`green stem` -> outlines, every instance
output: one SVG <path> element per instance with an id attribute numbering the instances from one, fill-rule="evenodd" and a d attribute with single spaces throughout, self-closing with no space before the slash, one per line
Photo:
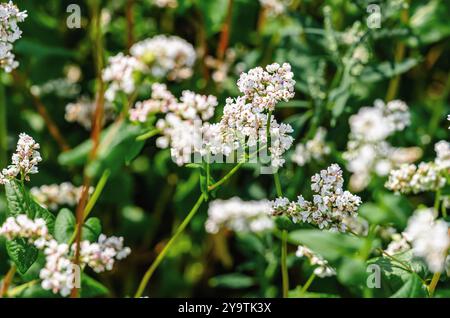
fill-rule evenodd
<path id="1" fill-rule="evenodd" d="M 154 136 L 160 133 L 162 131 L 159 129 L 153 129 L 141 135 L 136 138 L 137 141 L 141 141 L 146 140 L 153 137 Z"/>
<path id="2" fill-rule="evenodd" d="M 434 216 L 437 218 L 439 215 L 439 207 L 441 196 L 441 192 L 442 191 L 438 190 L 436 192 L 434 204 Z"/>
<path id="3" fill-rule="evenodd" d="M 205 200 L 205 196 L 203 193 L 199 198 L 194 206 L 180 225 L 176 230 L 175 234 L 172 237 L 162 251 L 157 257 L 145 274 L 143 278 L 135 295 L 135 299 L 141 297 L 147 285 L 153 274 L 163 260 L 170 249 L 170 248 L 181 234 L 194 216 L 197 212 L 201 205 Z"/>
<path id="4" fill-rule="evenodd" d="M 243 161 L 241 162 L 240 162 L 231 170 L 219 181 L 212 185 L 208 187 L 208 190 L 211 191 L 215 189 L 220 186 L 231 178 L 240 168 L 245 162 Z"/>
<path id="5" fill-rule="evenodd" d="M 283 229 L 281 237 L 281 261 L 282 283 L 282 289 L 283 293 L 282 294 L 284 298 L 288 298 L 289 284 L 289 277 L 287 263 L 287 244 L 288 232 Z M 277 196 L 282 197 L 283 195 L 279 174 L 275 172 L 274 179 L 276 188 Z"/>
<path id="6" fill-rule="evenodd" d="M 17 295 L 18 295 L 28 288 L 34 285 L 40 281 L 36 279 L 18 286 L 10 290 L 7 294 L 7 296 L 11 298 L 16 296 Z"/>
<path id="7" fill-rule="evenodd" d="M 441 272 L 437 272 L 436 274 L 435 272 L 432 278 L 432 281 L 430 283 L 428 287 L 429 295 L 431 297 L 433 297 L 435 290 L 440 278 L 441 274 Z"/>
<path id="8" fill-rule="evenodd" d="M 287 264 L 287 238 L 288 234 L 286 230 L 282 230 L 282 238 L 281 259 L 281 264 L 282 278 L 282 282 L 283 298 L 287 298 L 288 297 L 289 285 L 289 280 Z"/>
<path id="9" fill-rule="evenodd" d="M 277 173 L 274 174 L 274 179 L 277 195 L 279 197 L 283 197 L 283 195 L 280 181 L 279 174 Z"/>
<path id="10" fill-rule="evenodd" d="M 306 293 L 308 289 L 314 280 L 316 276 L 313 272 L 301 290 L 301 294 L 302 294 Z"/>

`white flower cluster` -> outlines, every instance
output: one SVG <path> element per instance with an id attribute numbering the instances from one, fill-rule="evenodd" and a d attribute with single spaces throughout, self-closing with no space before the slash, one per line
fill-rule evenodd
<path id="1" fill-rule="evenodd" d="M 208 213 L 208 218 L 205 224 L 206 231 L 213 234 L 218 233 L 220 229 L 227 228 L 236 232 L 252 232 L 257 233 L 270 230 L 274 227 L 274 223 L 270 215 L 270 202 L 265 200 L 257 201 L 244 201 L 237 197 L 234 197 L 228 200 L 215 200 L 210 203 Z"/>
<path id="2" fill-rule="evenodd" d="M 389 176 L 388 180 L 385 185 L 388 189 L 397 193 L 403 193 L 403 194 L 424 192 L 429 191 L 436 191 L 446 185 L 446 175 L 450 166 L 450 144 L 445 141 L 440 141 L 435 146 L 435 150 L 437 154 L 436 158 L 434 162 L 422 162 L 417 166 L 414 164 L 403 164 L 397 169 L 391 170 Z"/>
<path id="3" fill-rule="evenodd" d="M 93 101 L 86 97 L 80 97 L 76 102 L 67 104 L 65 110 L 65 117 L 66 121 L 71 122 L 76 122 L 82 126 L 87 130 L 90 130 L 92 127 L 92 121 L 95 113 L 96 105 L 95 101 Z M 111 103 L 108 102 L 104 104 L 103 124 L 104 123 L 114 118 L 114 109 Z"/>
<path id="4" fill-rule="evenodd" d="M 327 261 L 321 256 L 315 253 L 310 249 L 305 246 L 299 245 L 295 255 L 300 258 L 306 257 L 309 261 L 312 266 L 318 266 L 314 270 L 315 275 L 321 278 L 328 277 L 336 275 L 335 269 L 329 265 Z"/>
<path id="5" fill-rule="evenodd" d="M 192 68 L 194 65 L 196 58 L 196 53 L 194 48 L 188 41 L 176 36 L 156 35 L 158 36 L 144 40 L 133 45 L 130 49 L 131 55 L 149 67 L 151 75 L 157 79 L 167 77 L 170 81 L 187 79 L 192 76 Z"/>
<path id="6" fill-rule="evenodd" d="M 408 220 L 408 225 L 404 233 L 405 238 L 412 244 L 413 255 L 423 258 L 432 272 L 441 272 L 445 266 L 445 262 L 450 246 L 450 241 L 448 224 L 442 220 L 435 220 L 434 218 L 433 209 L 423 209 L 418 211 Z"/>
<path id="7" fill-rule="evenodd" d="M 163 135 L 156 140 L 157 146 L 161 148 L 171 148 L 172 156 L 177 164 L 181 166 L 186 163 L 190 162 L 192 152 L 202 152 L 202 141 L 203 122 L 211 118 L 214 114 L 215 109 L 218 104 L 216 97 L 211 95 L 200 95 L 190 91 L 183 91 L 179 101 L 174 97 L 165 84 L 156 83 L 152 85 L 152 93 L 150 99 L 142 102 L 137 102 L 134 108 L 130 110 L 129 116 L 131 121 L 146 123 L 150 115 L 155 115 L 162 112 L 165 116 L 157 121 L 156 126 Z"/>
<path id="8" fill-rule="evenodd" d="M 284 13 L 285 12 L 290 1 L 282 0 L 259 0 L 262 7 L 272 16 L 278 16 Z"/>
<path id="9" fill-rule="evenodd" d="M 117 55 L 113 56 L 108 59 L 108 66 L 103 70 L 102 75 L 103 81 L 109 84 L 109 85 L 105 93 L 106 100 L 110 101 L 114 100 L 118 92 L 122 92 L 126 94 L 130 94 L 134 92 L 135 88 L 135 79 L 136 73 L 145 71 L 146 66 L 134 56 L 127 56 L 122 53 L 118 53 Z"/>
<path id="10" fill-rule="evenodd" d="M 439 169 L 446 170 L 450 169 L 450 143 L 446 141 L 442 140 L 436 143 L 434 148 L 436 153 L 435 163 L 438 168 Z"/>
<path id="11" fill-rule="evenodd" d="M 44 289 L 51 290 L 54 294 L 59 293 L 63 296 L 68 296 L 75 282 L 78 277 L 71 260 L 75 250 L 75 245 L 70 246 L 67 244 L 57 242 L 49 233 L 44 219 L 31 220 L 25 215 L 19 215 L 15 217 L 9 217 L 0 228 L 0 234 L 10 240 L 18 238 L 23 238 L 27 239 L 29 243 L 42 250 L 46 258 L 46 263 L 40 272 L 41 284 Z M 104 235 L 100 235 L 98 242 L 92 243 L 85 241 L 81 242 L 80 249 L 80 267 L 87 265 L 97 272 L 102 272 L 106 270 L 111 270 L 115 261 L 125 258 L 131 251 L 128 247 L 123 247 L 123 238 L 112 237 L 108 238 Z"/>
<path id="12" fill-rule="evenodd" d="M 313 160 L 318 161 L 322 160 L 322 159 L 331 152 L 330 147 L 326 145 L 325 141 L 325 137 L 327 132 L 325 128 L 320 127 L 317 131 L 313 139 L 309 140 L 304 144 L 298 144 L 292 157 L 292 161 L 296 163 L 300 166 L 303 166 Z"/>
<path id="13" fill-rule="evenodd" d="M 75 187 L 71 182 L 65 182 L 58 185 L 59 184 L 44 185 L 40 187 L 33 187 L 30 191 L 31 195 L 35 198 L 38 203 L 47 208 L 54 210 L 61 206 L 75 206 L 78 202 L 81 196 L 83 187 Z M 92 194 L 94 188 L 90 186 L 89 193 Z"/>
<path id="14" fill-rule="evenodd" d="M 421 155 L 421 151 L 416 148 L 397 148 L 392 146 L 386 139 L 395 132 L 405 129 L 410 123 L 410 116 L 407 105 L 403 102 L 398 100 L 391 101 L 386 104 L 380 100 L 376 100 L 373 107 L 362 107 L 357 114 L 350 117 L 349 122 L 351 130 L 346 152 L 342 155 L 347 162 L 347 169 L 353 174 L 350 180 L 350 187 L 358 192 L 362 190 L 370 183 L 371 174 L 374 173 L 380 176 L 386 176 L 392 168 L 396 167 L 403 163 L 409 163 L 414 161 Z"/>
<path id="15" fill-rule="evenodd" d="M 99 273 L 112 270 L 115 260 L 121 260 L 127 257 L 131 251 L 129 247 L 124 247 L 122 237 L 107 237 L 103 234 L 101 234 L 97 243 L 91 243 L 88 241 L 81 242 L 80 257 L 80 262 L 92 268 L 95 272 Z M 76 245 L 72 245 L 72 250 L 74 254 Z"/>
<path id="16" fill-rule="evenodd" d="M 0 234 L 9 240 L 12 240 L 18 237 L 23 237 L 29 239 L 33 243 L 42 239 L 47 240 L 49 237 L 49 235 L 45 220 L 41 219 L 31 220 L 25 215 L 19 215 L 16 217 L 10 217 L 6 219 L 6 220 L 0 228 Z"/>
<path id="17" fill-rule="evenodd" d="M 162 8 L 175 8 L 179 5 L 178 4 L 177 0 L 154 0 L 153 2 L 155 6 Z"/>
<path id="18" fill-rule="evenodd" d="M 411 249 L 411 246 L 404 234 L 394 233 L 391 237 L 392 240 L 387 247 L 388 248 L 384 251 L 388 254 L 392 256 L 409 250 Z"/>
<path id="19" fill-rule="evenodd" d="M 20 11 L 16 5 L 11 1 L 8 3 L 0 3 L 0 67 L 4 69 L 6 72 L 10 72 L 14 69 L 18 67 L 19 63 L 15 60 L 15 56 L 12 52 L 13 47 L 13 43 L 21 37 L 22 31 L 18 27 L 17 23 L 24 21 L 27 16 L 27 11 Z"/>
<path id="20" fill-rule="evenodd" d="M 356 218 L 358 206 L 362 203 L 360 197 L 343 190 L 343 180 L 341 168 L 337 164 L 333 164 L 325 170 L 321 170 L 320 174 L 315 174 L 311 179 L 311 189 L 316 193 L 313 197 L 313 202 L 306 201 L 301 194 L 296 202 L 291 202 L 286 198 L 277 198 L 272 204 L 272 215 L 286 215 L 292 218 L 293 222 L 304 222 L 312 224 L 322 229 L 329 229 L 333 231 L 340 231 L 344 232 L 348 229 L 347 222 L 347 218 Z"/>
<path id="21" fill-rule="evenodd" d="M 212 124 L 209 128 L 220 132 L 215 140 L 211 142 L 209 146 L 213 153 L 221 153 L 227 156 L 234 150 L 250 148 L 258 146 L 268 145 L 272 167 L 281 167 L 285 161 L 282 156 L 292 145 L 293 139 L 289 134 L 293 132 L 292 126 L 278 122 L 271 114 L 277 102 L 286 101 L 294 97 L 294 82 L 290 64 L 285 63 L 281 66 L 277 63 L 273 63 L 264 69 L 260 67 L 251 70 L 247 73 L 241 74 L 238 84 L 239 89 L 244 95 L 235 99 L 227 98 L 222 118 L 218 126 Z"/>
<path id="22" fill-rule="evenodd" d="M 287 101 L 293 98 L 295 94 L 294 90 L 295 86 L 295 80 L 293 80 L 294 75 L 289 64 L 285 63 L 281 66 L 277 63 L 269 64 L 264 70 L 261 66 L 250 70 L 248 73 L 242 73 L 237 83 L 240 92 L 244 94 L 246 100 L 250 101 L 255 111 L 263 112 L 264 110 L 273 111 L 277 103 L 281 101 Z"/>
<path id="23" fill-rule="evenodd" d="M 166 86 L 162 84 L 153 84 L 151 99 L 143 102 L 138 102 L 130 112 L 130 119 L 134 121 L 145 122 L 149 115 L 161 112 L 166 114 L 165 118 L 158 121 L 156 126 L 164 135 L 157 139 L 157 145 L 162 148 L 171 147 L 172 155 L 179 165 L 189 162 L 192 154 L 197 153 L 203 156 L 208 153 L 217 156 L 229 156 L 234 150 L 244 150 L 250 147 L 265 146 L 268 142 L 268 134 L 270 139 L 270 144 L 267 149 L 270 153 L 271 165 L 278 168 L 284 164 L 283 154 L 292 144 L 293 139 L 289 134 L 293 131 L 290 125 L 278 123 L 272 115 L 269 122 L 268 112 L 275 106 L 276 101 L 285 100 L 293 97 L 293 84 L 292 75 L 288 63 L 281 66 L 275 63 L 266 67 L 266 72 L 261 68 L 242 75 L 238 82 L 241 90 L 245 95 L 235 99 L 227 98 L 222 119 L 219 124 L 211 124 L 206 121 L 212 117 L 218 100 L 212 96 L 202 96 L 189 91 L 184 91 L 179 101 L 168 91 Z M 255 99 L 263 103 L 257 105 Z"/>
<path id="24" fill-rule="evenodd" d="M 0 184 L 4 184 L 8 183 L 11 179 L 15 178 L 19 175 L 29 182 L 29 175 L 38 173 L 38 169 L 37 165 L 42 159 L 38 150 L 40 146 L 33 138 L 24 133 L 21 133 L 17 144 L 16 151 L 12 156 L 12 164 L 6 168 L 1 171 L 0 176 Z"/>
<path id="25" fill-rule="evenodd" d="M 103 71 L 103 80 L 109 84 L 104 96 L 109 102 L 115 99 L 117 92 L 122 92 L 126 94 L 130 94 L 134 92 L 136 88 L 136 81 L 140 75 L 150 75 L 157 79 L 166 78 L 170 80 L 180 80 L 188 78 L 192 75 L 192 68 L 195 62 L 196 54 L 192 45 L 183 39 L 176 36 L 171 36 L 159 35 L 134 44 L 130 49 L 130 56 L 120 53 L 115 56 L 109 58 L 108 65 Z"/>

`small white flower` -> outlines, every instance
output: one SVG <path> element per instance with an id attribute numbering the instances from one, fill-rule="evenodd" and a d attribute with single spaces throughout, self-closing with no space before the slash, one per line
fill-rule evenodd
<path id="1" fill-rule="evenodd" d="M 336 275 L 335 269 L 329 265 L 327 261 L 320 255 L 314 252 L 310 249 L 305 246 L 300 245 L 297 249 L 296 256 L 300 258 L 306 257 L 309 261 L 312 266 L 318 266 L 314 270 L 314 274 L 319 277 L 322 278 Z"/>
<path id="2" fill-rule="evenodd" d="M 434 220 L 433 209 L 424 209 L 422 210 L 418 210 L 409 220 L 404 235 L 411 244 L 414 255 L 423 258 L 432 272 L 440 272 L 444 269 L 447 253 L 450 246 L 450 239 L 448 231 L 448 226 L 446 222 L 442 220 Z"/>
<path id="3" fill-rule="evenodd" d="M 315 193 L 312 202 L 307 201 L 300 195 L 297 202 L 291 202 L 285 198 L 279 198 L 272 203 L 272 215 L 279 215 L 284 214 L 292 218 L 294 222 L 303 222 L 312 224 L 317 226 L 321 229 L 326 229 L 345 232 L 349 224 L 353 224 L 358 221 L 350 219 L 357 217 L 357 210 L 361 203 L 360 197 L 343 190 L 343 182 L 342 171 L 337 164 L 333 164 L 325 170 L 322 170 L 319 174 L 315 174 L 311 179 L 311 188 Z"/>
<path id="4" fill-rule="evenodd" d="M 324 127 L 320 127 L 317 131 L 313 139 L 309 140 L 304 144 L 297 144 L 294 155 L 292 157 L 292 161 L 296 163 L 300 166 L 303 166 L 309 162 L 313 160 L 318 161 L 322 160 L 325 156 L 329 154 L 331 150 L 326 144 L 325 141 L 326 131 Z"/>
<path id="5" fill-rule="evenodd" d="M 122 92 L 126 94 L 130 94 L 134 92 L 135 88 L 135 73 L 144 71 L 146 67 L 143 63 L 133 56 L 125 56 L 122 52 L 109 58 L 107 67 L 103 70 L 102 75 L 103 80 L 109 85 L 105 93 L 105 97 L 107 101 L 112 101 L 115 99 L 117 92 Z"/>
<path id="6" fill-rule="evenodd" d="M 37 164 L 42 161 L 39 151 L 40 145 L 36 143 L 34 139 L 25 133 L 21 133 L 17 144 L 16 151 L 12 156 L 12 164 L 6 168 L 1 171 L 0 176 L 0 184 L 8 183 L 11 179 L 15 178 L 20 174 L 25 180 L 29 181 L 29 175 L 38 173 L 38 169 Z"/>
<path id="7" fill-rule="evenodd" d="M 13 46 L 12 44 L 21 37 L 22 32 L 19 28 L 17 24 L 24 21 L 27 16 L 27 11 L 19 11 L 18 7 L 11 1 L 7 3 L 1 3 L 0 6 L 0 67 L 4 69 L 6 72 L 10 72 L 14 69 L 18 67 L 19 63 L 15 61 L 15 57 L 12 52 Z"/>
<path id="8" fill-rule="evenodd" d="M 223 228 L 227 228 L 236 232 L 252 232 L 257 233 L 271 230 L 274 226 L 273 220 L 270 217 L 270 206 L 269 201 L 242 201 L 239 197 L 234 197 L 228 200 L 215 200 L 210 203 L 208 211 L 208 218 L 205 224 L 206 232 L 214 234 Z"/>
<path id="9" fill-rule="evenodd" d="M 192 73 L 192 68 L 196 59 L 196 55 L 194 47 L 188 41 L 176 36 L 171 36 L 160 35 L 144 40 L 133 45 L 130 49 L 131 55 L 136 58 L 142 63 L 148 66 L 149 69 L 152 76 L 157 79 L 161 79 L 165 77 L 170 80 L 182 80 L 191 77 Z"/>
<path id="10" fill-rule="evenodd" d="M 71 122 L 76 122 L 84 127 L 85 129 L 90 130 L 92 125 L 93 118 L 95 113 L 96 105 L 95 101 L 92 101 L 85 97 L 82 97 L 75 102 L 67 104 L 65 110 L 65 117 L 66 121 Z M 111 103 L 108 102 L 104 104 L 103 123 L 114 118 L 114 111 L 113 107 Z"/>
<path id="11" fill-rule="evenodd" d="M 83 187 L 76 187 L 69 182 L 63 182 L 65 183 L 59 184 L 44 185 L 40 187 L 35 187 L 31 188 L 30 193 L 36 200 L 39 203 L 43 206 L 55 210 L 61 206 L 75 206 L 78 202 L 81 196 L 82 191 Z M 89 193 L 92 194 L 94 189 L 92 186 L 89 190 Z"/>

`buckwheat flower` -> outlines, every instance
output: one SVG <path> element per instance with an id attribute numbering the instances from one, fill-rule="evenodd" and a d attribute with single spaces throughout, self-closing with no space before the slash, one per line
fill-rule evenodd
<path id="1" fill-rule="evenodd" d="M 92 268 L 95 272 L 99 273 L 112 270 L 115 260 L 120 260 L 126 258 L 131 251 L 129 247 L 124 247 L 122 237 L 106 237 L 103 233 L 99 238 L 97 243 L 91 243 L 88 241 L 81 242 L 80 249 L 80 261 Z M 76 245 L 72 245 L 72 250 L 75 251 Z"/>
<path id="2" fill-rule="evenodd" d="M 435 162 L 438 168 L 439 169 L 446 170 L 450 169 L 450 143 L 446 141 L 442 140 L 435 144 L 434 148 L 436 153 L 436 157 Z"/>
<path id="3" fill-rule="evenodd" d="M 329 265 L 328 261 L 327 261 L 320 255 L 314 252 L 310 249 L 305 246 L 300 245 L 297 249 L 296 256 L 300 258 L 306 257 L 309 261 L 312 266 L 318 266 L 314 270 L 315 275 L 321 278 L 328 277 L 336 275 L 335 269 Z"/>
<path id="4" fill-rule="evenodd" d="M 378 141 L 386 139 L 392 132 L 391 127 L 384 119 L 383 113 L 381 109 L 373 107 L 362 107 L 356 115 L 352 115 L 349 120 L 351 132 L 354 137 L 358 139 L 362 139 L 368 141 Z"/>
<path id="5" fill-rule="evenodd" d="M 135 122 L 139 122 L 143 123 L 147 121 L 150 114 L 164 113 L 168 113 L 169 110 L 176 109 L 178 101 L 175 97 L 167 88 L 166 84 L 157 83 L 153 83 L 151 89 L 151 95 L 150 99 L 144 101 L 140 101 L 135 104 L 135 107 L 130 110 L 130 120 Z"/>
<path id="6" fill-rule="evenodd" d="M 27 11 L 20 11 L 16 5 L 11 1 L 7 3 L 1 3 L 0 6 L 0 67 L 4 69 L 6 72 L 10 72 L 14 69 L 18 67 L 19 63 L 15 61 L 15 57 L 12 52 L 13 46 L 12 44 L 21 37 L 22 31 L 19 29 L 18 24 L 19 22 L 23 22 L 27 16 Z"/>
<path id="7" fill-rule="evenodd" d="M 67 78 L 59 78 L 53 79 L 48 81 L 41 85 L 35 85 L 31 86 L 30 90 L 34 95 L 39 96 L 44 96 L 53 94 L 59 97 L 64 98 L 71 98 L 78 95 L 80 91 L 80 86 L 77 84 L 68 80 Z"/>
<path id="8" fill-rule="evenodd" d="M 330 153 L 330 148 L 326 145 L 325 141 L 326 131 L 324 127 L 320 127 L 317 131 L 313 139 L 309 140 L 304 144 L 298 144 L 292 157 L 292 161 L 296 163 L 300 166 L 303 166 L 313 160 L 317 161 L 321 161 L 324 157 Z"/>
<path id="9" fill-rule="evenodd" d="M 400 234 L 399 233 L 395 233 L 391 236 L 392 240 L 385 251 L 388 254 L 392 256 L 409 250 L 411 249 L 411 246 L 404 233 Z"/>
<path id="10" fill-rule="evenodd" d="M 148 67 L 152 76 L 157 79 L 166 78 L 173 81 L 186 79 L 192 76 L 192 68 L 194 65 L 196 58 L 196 54 L 193 46 L 185 40 L 176 36 L 156 35 L 158 36 L 144 40 L 133 45 L 130 49 L 130 54 Z"/>
<path id="11" fill-rule="evenodd" d="M 397 193 L 409 194 L 410 193 L 417 193 L 429 191 L 436 191 L 446 185 L 446 178 L 442 175 L 442 171 L 434 162 L 421 162 L 418 166 L 411 164 L 405 164 L 390 172 L 389 178 L 385 185 L 388 189 Z"/>
<path id="12" fill-rule="evenodd" d="M 342 171 L 336 163 L 325 169 L 311 178 L 311 188 L 316 194 L 313 195 L 313 201 L 306 201 L 302 195 L 298 196 L 297 202 L 291 202 L 284 198 L 279 198 L 272 203 L 272 215 L 285 215 L 292 218 L 293 222 L 302 222 L 311 224 L 323 229 L 345 232 L 348 228 L 349 218 L 356 218 L 358 208 L 362 203 L 360 197 L 343 190 L 343 182 Z"/>
<path id="13" fill-rule="evenodd" d="M 40 218 L 33 220 L 29 219 L 26 215 L 22 214 L 15 217 L 8 217 L 0 228 L 0 235 L 5 237 L 6 239 L 11 240 L 18 238 L 25 238 L 32 244 L 42 239 L 46 239 L 49 235 L 45 220 Z"/>
<path id="14" fill-rule="evenodd" d="M 178 4 L 177 0 L 153 0 L 154 5 L 161 8 L 175 8 L 179 5 Z"/>
<path id="15" fill-rule="evenodd" d="M 407 148 L 401 148 L 393 147 L 386 139 L 396 132 L 404 130 L 410 123 L 410 116 L 408 107 L 404 102 L 397 100 L 385 103 L 380 100 L 376 100 L 373 107 L 362 107 L 357 114 L 351 116 L 349 120 L 350 128 L 349 140 L 347 144 L 347 150 L 343 153 L 343 157 L 347 162 L 347 169 L 353 173 L 350 180 L 351 189 L 357 191 L 361 191 L 369 184 L 372 174 L 380 176 L 385 176 L 393 169 L 405 163 L 410 163 L 418 159 L 421 155 L 421 151 L 415 147 Z"/>
<path id="16" fill-rule="evenodd" d="M 395 100 L 391 101 L 386 104 L 381 100 L 377 99 L 374 103 L 374 107 L 379 109 L 383 111 L 383 115 L 391 126 L 392 131 L 403 131 L 406 127 L 410 125 L 410 115 L 408 106 L 403 101 L 399 100 Z"/>
<path id="17" fill-rule="evenodd" d="M 39 274 L 40 279 L 42 280 L 41 285 L 43 289 L 52 291 L 55 294 L 59 293 L 61 296 L 65 297 L 69 295 L 77 280 L 75 268 L 69 257 L 69 246 L 66 244 L 60 244 L 54 240 L 50 240 L 44 250 L 45 260 L 46 262 L 44 268 L 42 268 Z"/>
<path id="18" fill-rule="evenodd" d="M 82 97 L 75 102 L 67 104 L 65 110 L 65 117 L 66 121 L 71 122 L 75 122 L 81 125 L 87 130 L 91 130 L 93 118 L 95 113 L 96 106 L 96 102 L 91 100 L 86 97 Z M 108 102 L 104 103 L 103 124 L 110 120 L 114 118 L 114 109 L 112 104 Z"/>
<path id="19" fill-rule="evenodd" d="M 21 133 L 17 144 L 16 151 L 12 156 L 12 164 L 6 168 L 1 171 L 0 176 L 0 184 L 6 184 L 12 179 L 16 178 L 19 174 L 25 179 L 23 180 L 29 181 L 29 175 L 38 173 L 38 169 L 37 165 L 42 159 L 38 150 L 40 148 L 39 144 L 35 142 L 33 138 L 24 133 Z"/>
<path id="20" fill-rule="evenodd" d="M 35 187 L 31 188 L 30 192 L 36 201 L 43 206 L 52 210 L 56 210 L 61 206 L 73 206 L 77 205 L 81 196 L 82 191 L 83 187 L 75 187 L 72 183 L 68 182 L 63 182 L 65 183 L 57 184 L 43 185 L 39 187 Z M 91 195 L 95 189 L 92 187 L 90 187 L 89 192 Z"/>
<path id="21" fill-rule="evenodd" d="M 435 220 L 434 218 L 433 209 L 423 209 L 415 212 L 415 214 L 409 219 L 407 227 L 405 231 L 405 237 L 411 242 L 413 253 L 415 256 L 423 258 L 431 271 L 435 273 L 443 271 L 448 250 L 450 246 L 450 240 L 447 223 L 442 220 Z"/>
<path id="22" fill-rule="evenodd" d="M 284 63 L 281 67 L 278 63 L 274 63 L 265 67 L 265 69 L 257 67 L 246 73 L 242 73 L 237 83 L 239 89 L 252 104 L 257 109 L 261 111 L 266 110 L 273 111 L 276 104 L 281 101 L 287 101 L 293 98 L 295 94 L 294 90 L 295 82 L 290 64 Z"/>
<path id="23" fill-rule="evenodd" d="M 227 98 L 220 124 L 221 128 L 221 135 L 224 147 L 224 153 L 230 150 L 244 149 L 247 147 L 255 147 L 259 144 L 267 144 L 268 115 L 260 112 L 262 109 L 254 107 L 253 103 L 248 103 L 246 97 L 241 96 L 235 99 Z M 281 167 L 284 163 L 282 156 L 292 145 L 293 139 L 290 135 L 293 131 L 291 126 L 283 123 L 279 124 L 273 116 L 271 116 L 269 134 L 271 141 L 268 150 L 270 151 L 271 163 L 272 167 Z"/>
<path id="24" fill-rule="evenodd" d="M 105 95 L 106 100 L 110 101 L 114 100 L 117 92 L 122 92 L 126 94 L 130 94 L 134 92 L 136 83 L 135 82 L 135 74 L 144 71 L 146 67 L 144 64 L 135 57 L 131 56 L 125 56 L 122 52 L 109 58 L 107 67 L 103 70 L 102 75 L 103 81 L 105 81 L 108 85 Z"/>
<path id="25" fill-rule="evenodd" d="M 28 243 L 32 244 L 44 253 L 45 257 L 45 265 L 40 271 L 41 285 L 45 290 L 49 290 L 56 294 L 58 293 L 64 297 L 69 295 L 80 277 L 72 261 L 75 251 L 76 244 L 70 245 L 63 243 L 58 243 L 49 232 L 45 220 L 40 218 L 33 220 L 29 219 L 27 215 L 19 215 L 15 217 L 10 217 L 4 222 L 0 228 L 0 235 L 10 240 L 21 238 L 27 239 Z M 81 242 L 80 259 L 80 269 L 87 265 L 97 272 L 103 272 L 106 270 L 111 270 L 116 260 L 120 260 L 126 258 L 131 252 L 130 248 L 124 246 L 122 237 L 107 237 L 102 234 L 96 243 L 91 243 L 87 241 Z"/>
<path id="26" fill-rule="evenodd" d="M 286 11 L 288 4 L 289 6 L 290 1 L 282 0 L 259 0 L 262 7 L 266 10 L 267 10 L 268 14 L 272 16 L 278 16 L 282 14 Z"/>
<path id="27" fill-rule="evenodd" d="M 257 201 L 244 201 L 237 197 L 226 200 L 215 200 L 210 203 L 208 211 L 208 218 L 205 224 L 206 232 L 214 234 L 218 233 L 221 228 L 226 228 L 236 232 L 249 232 L 258 233 L 271 230 L 274 226 L 274 222 L 270 217 L 270 206 L 269 202 L 265 200 Z"/>

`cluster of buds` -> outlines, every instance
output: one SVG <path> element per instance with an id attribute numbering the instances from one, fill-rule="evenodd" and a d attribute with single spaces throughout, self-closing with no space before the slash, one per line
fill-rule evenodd
<path id="1" fill-rule="evenodd" d="M 76 279 L 78 279 L 72 260 L 75 250 L 76 245 L 69 246 L 68 244 L 57 242 L 49 232 L 45 220 L 39 218 L 34 220 L 29 219 L 26 215 L 19 215 L 15 217 L 9 217 L 6 221 L 0 228 L 0 235 L 10 240 L 21 238 L 27 239 L 29 243 L 33 245 L 44 253 L 46 262 L 44 267 L 40 271 L 41 284 L 44 289 L 67 296 L 73 287 Z M 106 270 L 111 270 L 116 260 L 121 260 L 128 256 L 131 250 L 123 245 L 123 238 L 111 237 L 107 238 L 103 233 L 99 238 L 97 242 L 82 241 L 80 245 L 80 267 L 88 266 L 97 272 L 102 272 Z"/>
<path id="2" fill-rule="evenodd" d="M 38 163 L 42 161 L 39 151 L 40 145 L 31 137 L 24 133 L 21 133 L 17 144 L 16 151 L 12 156 L 12 164 L 6 168 L 1 171 L 0 176 L 0 184 L 6 184 L 11 180 L 19 176 L 25 180 L 29 181 L 29 175 L 38 173 Z"/>
<path id="3" fill-rule="evenodd" d="M 313 201 L 306 201 L 301 194 L 296 202 L 291 202 L 286 198 L 277 198 L 272 204 L 272 215 L 286 215 L 292 218 L 293 222 L 303 222 L 311 224 L 323 229 L 345 232 L 348 228 L 348 218 L 356 218 L 358 208 L 362 202 L 359 196 L 354 195 L 348 191 L 343 191 L 343 182 L 342 171 L 337 164 L 332 164 L 331 166 L 312 177 L 311 189 L 316 193 L 313 197 Z"/>
<path id="4" fill-rule="evenodd" d="M 7 3 L 1 3 L 0 6 L 0 67 L 4 69 L 6 72 L 10 72 L 14 69 L 18 67 L 19 63 L 15 60 L 15 56 L 12 52 L 13 47 L 13 43 L 21 37 L 22 32 L 19 28 L 17 24 L 24 21 L 27 16 L 27 11 L 20 11 L 16 5 L 11 1 Z"/>
<path id="5" fill-rule="evenodd" d="M 315 275 L 321 278 L 337 275 L 335 269 L 329 265 L 327 261 L 321 256 L 314 252 L 310 249 L 305 246 L 299 246 L 296 252 L 296 256 L 300 258 L 305 257 L 307 258 L 312 266 L 317 266 L 313 271 Z"/>
<path id="6" fill-rule="evenodd" d="M 438 190 L 446 185 L 446 178 L 450 165 L 450 144 L 445 141 L 440 141 L 435 146 L 435 148 L 437 155 L 434 162 L 422 162 L 417 166 L 414 164 L 406 164 L 402 165 L 397 169 L 391 170 L 389 176 L 388 180 L 385 185 L 388 189 L 397 193 L 407 194 L 412 193 L 416 194 L 422 192 Z"/>

